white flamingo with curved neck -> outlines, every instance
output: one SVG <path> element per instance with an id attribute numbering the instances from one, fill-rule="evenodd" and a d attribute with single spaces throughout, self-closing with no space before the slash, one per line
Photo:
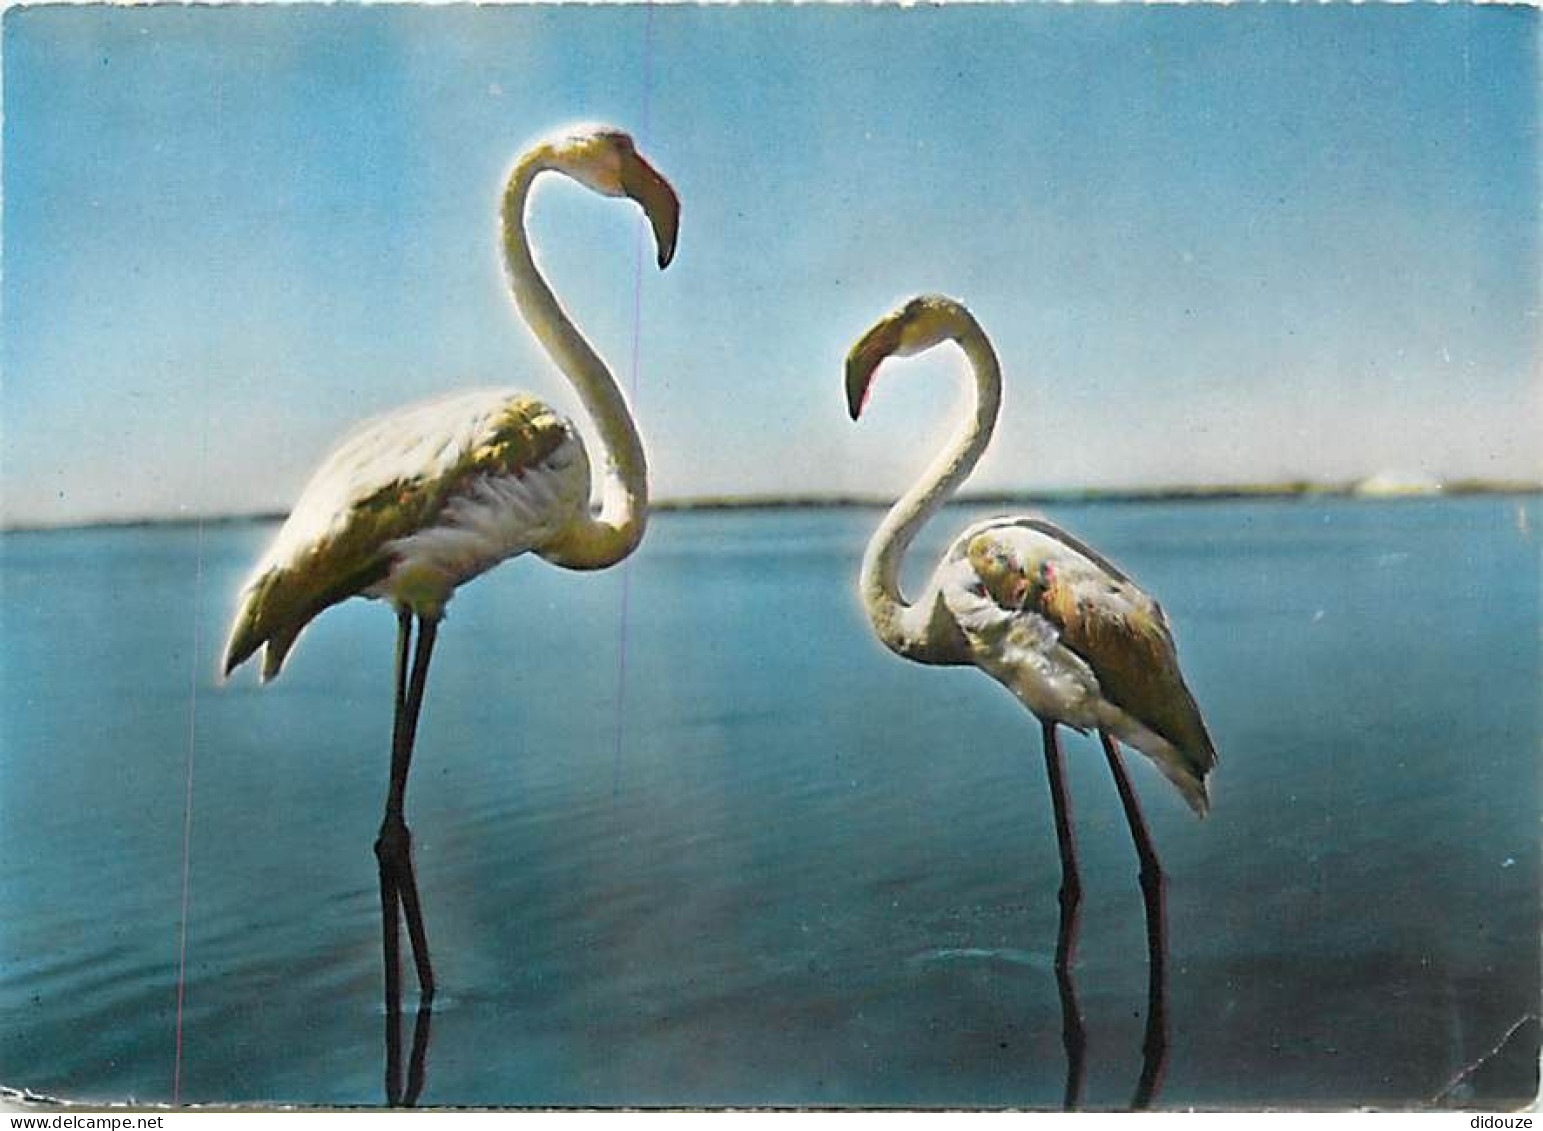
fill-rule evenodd
<path id="1" fill-rule="evenodd" d="M 437 626 L 455 589 L 505 559 L 529 552 L 569 569 L 603 569 L 630 555 L 643 536 L 647 515 L 646 455 L 624 397 L 607 368 L 564 312 L 534 263 L 524 225 L 530 188 L 544 171 L 563 174 L 604 196 L 628 196 L 640 205 L 653 227 L 661 269 L 674 255 L 680 205 L 674 191 L 621 130 L 595 126 L 571 129 L 529 147 L 510 172 L 502 199 L 502 246 L 509 285 L 524 319 L 575 389 L 598 433 L 604 456 L 599 513 L 590 513 L 591 466 L 575 425 L 535 398 L 507 389 L 466 392 L 396 410 L 362 424 L 320 466 L 243 589 L 222 665 L 225 675 L 263 648 L 262 679 L 276 677 L 299 633 L 323 610 L 354 595 L 385 599 L 398 613 L 398 635 L 390 790 L 375 851 L 379 862 L 388 1000 L 398 999 L 398 906 L 405 917 L 423 998 L 432 998 L 434 985 L 404 814 L 406 780 Z"/>
<path id="2" fill-rule="evenodd" d="M 854 421 L 860 414 L 884 359 L 915 354 L 951 340 L 961 348 L 974 373 L 975 408 L 965 426 L 888 514 L 867 547 L 860 573 L 860 596 L 879 638 L 895 653 L 922 664 L 976 665 L 1001 683 L 1041 720 L 1063 871 L 1060 899 L 1065 912 L 1076 906 L 1080 892 L 1056 726 L 1098 731 L 1141 859 L 1141 884 L 1148 893 L 1148 939 L 1158 941 L 1160 868 L 1119 752 L 1117 739 L 1146 754 L 1201 816 L 1208 809 L 1207 777 L 1217 760 L 1214 746 L 1180 671 L 1168 621 L 1158 604 L 1106 558 L 1046 521 L 1024 517 L 996 518 L 977 523 L 957 537 L 915 602 L 907 603 L 898 587 L 901 558 L 923 524 L 964 482 L 990 443 L 1001 400 L 1001 372 L 992 344 L 971 313 L 959 302 L 936 294 L 913 298 L 877 322 L 853 347 L 845 364 L 848 407 Z M 1064 926 L 1058 965 L 1069 959 Z"/>

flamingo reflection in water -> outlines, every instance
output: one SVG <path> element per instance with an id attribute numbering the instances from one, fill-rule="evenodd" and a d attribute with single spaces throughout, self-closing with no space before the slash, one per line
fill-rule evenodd
<path id="1" fill-rule="evenodd" d="M 903 658 L 929 665 L 975 665 L 1000 682 L 1040 720 L 1062 870 L 1056 967 L 1063 1008 L 1063 1035 L 1068 1056 L 1067 1107 L 1080 1099 L 1085 1039 L 1071 971 L 1081 891 L 1057 726 L 1098 732 L 1140 863 L 1149 956 L 1149 994 L 1143 1070 L 1132 1104 L 1146 1107 L 1155 1093 L 1166 1055 L 1166 947 L 1162 871 L 1120 752 L 1121 741 L 1148 756 L 1201 817 L 1208 808 L 1207 778 L 1218 758 L 1201 715 L 1180 671 L 1169 624 L 1161 607 L 1108 559 L 1047 521 L 1025 517 L 995 518 L 974 524 L 955 540 L 913 604 L 903 598 L 899 584 L 901 559 L 923 525 L 962 485 L 989 445 L 1002 396 L 1001 370 L 992 344 L 972 314 L 959 301 L 940 295 L 919 295 L 874 323 L 850 350 L 845 375 L 848 410 L 854 421 L 860 416 L 884 360 L 916 354 L 951 340 L 962 350 L 974 374 L 974 409 L 958 434 L 891 509 L 869 543 L 860 570 L 859 594 L 879 640 Z"/>
<path id="2" fill-rule="evenodd" d="M 276 677 L 299 634 L 320 612 L 352 596 L 386 599 L 398 615 L 395 704 L 389 792 L 375 850 L 379 865 L 388 1028 L 388 1092 L 400 1041 L 393 1033 L 400 1016 L 399 917 L 405 918 L 423 1003 L 432 1001 L 435 987 L 405 817 L 405 791 L 427 674 L 440 620 L 456 588 L 510 557 L 530 552 L 564 569 L 595 570 L 620 562 L 640 544 L 647 518 L 647 476 L 644 450 L 623 394 L 604 363 L 567 316 L 538 270 L 527 236 L 524 217 L 531 189 L 543 172 L 557 172 L 606 197 L 629 197 L 641 206 L 653 229 L 661 269 L 671 263 L 676 241 L 680 203 L 668 182 L 643 158 L 626 132 L 603 126 L 582 126 L 561 132 L 530 147 L 513 166 L 502 196 L 502 247 L 509 286 L 527 324 L 574 387 L 598 434 L 605 454 L 598 514 L 590 512 L 591 470 L 583 441 L 575 425 L 532 396 L 505 389 L 465 392 L 391 412 L 361 425 L 322 463 L 243 589 L 222 665 L 226 676 L 261 649 L 263 681 Z M 426 1046 L 429 1014 L 422 1011 L 415 1028 Z"/>

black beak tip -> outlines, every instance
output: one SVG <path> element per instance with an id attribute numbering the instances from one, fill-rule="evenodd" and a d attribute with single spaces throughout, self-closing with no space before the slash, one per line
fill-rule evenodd
<path id="1" fill-rule="evenodd" d="M 658 250 L 657 259 L 658 269 L 663 270 L 668 267 L 673 260 L 675 252 L 674 245 L 662 247 Z"/>
<path id="2" fill-rule="evenodd" d="M 859 419 L 866 400 L 867 388 L 871 374 L 863 374 L 860 365 L 854 360 L 848 363 L 846 378 L 846 396 L 848 412 L 851 420 L 855 421 Z"/>

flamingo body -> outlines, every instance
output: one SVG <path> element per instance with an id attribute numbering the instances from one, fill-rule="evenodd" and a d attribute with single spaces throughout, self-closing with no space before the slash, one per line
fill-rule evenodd
<path id="1" fill-rule="evenodd" d="M 944 557 L 936 577 L 938 595 L 968 646 L 969 660 L 1003 684 L 1036 716 L 1084 731 L 1104 729 L 1148 756 L 1200 814 L 1209 806 L 1205 780 L 1217 758 L 1196 703 L 1182 679 L 1170 627 L 1161 606 L 1107 559 L 1047 521 L 1023 517 L 989 519 L 962 532 Z"/>
<path id="2" fill-rule="evenodd" d="M 418 615 L 438 616 L 456 588 L 507 558 L 541 549 L 587 514 L 591 474 L 582 439 L 573 424 L 534 397 L 508 390 L 478 390 L 435 399 L 397 409 L 360 424 L 322 463 L 243 589 L 225 661 L 227 673 L 264 645 L 263 679 L 277 675 L 298 634 L 319 612 L 353 595 L 385 599 Z"/>

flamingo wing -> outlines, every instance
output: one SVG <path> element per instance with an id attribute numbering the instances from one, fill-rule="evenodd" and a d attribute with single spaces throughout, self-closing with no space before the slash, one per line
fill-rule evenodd
<path id="1" fill-rule="evenodd" d="M 955 573 L 959 625 L 984 657 L 977 661 L 1016 691 L 1038 713 L 1075 726 L 1103 727 L 1151 757 L 1200 813 L 1206 809 L 1205 779 L 1218 758 L 1197 705 L 1183 678 L 1168 621 L 1160 605 L 1115 565 L 1076 539 L 1043 520 L 1013 519 L 984 524 L 967 532 L 956 544 L 947 567 Z"/>
<path id="2" fill-rule="evenodd" d="M 300 631 L 326 608 L 381 584 L 391 573 L 400 541 L 434 526 L 458 496 L 486 478 L 517 479 L 577 438 L 570 424 L 541 401 L 508 391 L 485 391 L 436 400 L 398 410 L 365 422 L 346 438 L 311 478 L 292 512 L 243 589 L 222 666 L 226 675 L 265 645 L 262 679 L 275 677 Z"/>

